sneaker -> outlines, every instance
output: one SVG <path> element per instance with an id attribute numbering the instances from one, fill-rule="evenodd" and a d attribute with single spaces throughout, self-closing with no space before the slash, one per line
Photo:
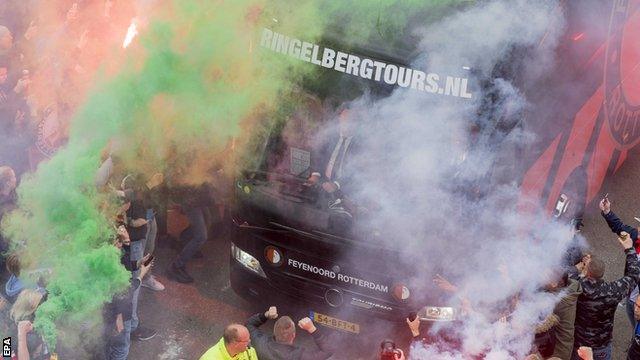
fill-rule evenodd
<path id="1" fill-rule="evenodd" d="M 157 332 L 153 329 L 147 328 L 142 326 L 138 326 L 134 331 L 132 331 L 130 336 L 131 340 L 138 341 L 143 341 L 151 339 L 157 335 Z"/>
<path id="2" fill-rule="evenodd" d="M 156 279 L 153 275 L 148 275 L 142 282 L 142 287 L 145 287 L 155 291 L 161 291 L 165 289 L 165 286 Z"/>
<path id="3" fill-rule="evenodd" d="M 186 270 L 186 267 L 181 267 L 176 269 L 181 273 L 182 277 L 186 279 L 188 283 L 190 283 L 194 282 L 194 281 L 193 277 L 188 274 Z"/>
<path id="4" fill-rule="evenodd" d="M 192 283 L 194 280 L 186 271 L 183 267 L 179 267 L 174 264 L 173 262 L 167 270 L 167 276 L 171 279 L 177 281 L 181 283 Z"/>

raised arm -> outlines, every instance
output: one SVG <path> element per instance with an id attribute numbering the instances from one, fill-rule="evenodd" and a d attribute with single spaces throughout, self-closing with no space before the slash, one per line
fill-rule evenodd
<path id="1" fill-rule="evenodd" d="M 332 355 L 332 353 L 328 351 L 328 344 L 325 337 L 315 326 L 310 318 L 306 317 L 298 321 L 298 326 L 302 329 L 308 332 L 312 337 L 319 350 L 312 349 L 306 348 L 303 355 L 300 359 L 309 360 L 324 360 L 330 358 Z"/>
<path id="2" fill-rule="evenodd" d="M 23 320 L 18 323 L 18 359 L 23 360 L 29 360 L 30 356 L 27 343 L 27 334 L 33 330 L 33 326 L 31 322 L 27 320 Z"/>
<path id="3" fill-rule="evenodd" d="M 265 313 L 258 313 L 253 315 L 246 321 L 245 325 L 249 331 L 252 340 L 254 344 L 265 341 L 268 336 L 261 330 L 258 328 L 270 319 L 274 319 L 278 316 L 277 312 L 277 308 L 275 306 L 271 306 Z"/>
<path id="4" fill-rule="evenodd" d="M 631 235 L 632 240 L 636 241 L 638 237 L 638 232 L 637 228 L 624 224 L 618 217 L 616 214 L 611 211 L 611 204 L 607 197 L 605 197 L 600 201 L 599 205 L 602 215 L 606 221 L 611 230 L 615 233 L 619 235 L 624 231 Z"/>
<path id="5" fill-rule="evenodd" d="M 618 239 L 625 250 L 626 258 L 626 262 L 624 276 L 620 279 L 616 280 L 613 284 L 619 291 L 622 295 L 621 298 L 628 294 L 631 289 L 637 284 L 640 279 L 640 264 L 632 244 L 633 244 L 628 234 L 623 233 L 623 236 Z"/>

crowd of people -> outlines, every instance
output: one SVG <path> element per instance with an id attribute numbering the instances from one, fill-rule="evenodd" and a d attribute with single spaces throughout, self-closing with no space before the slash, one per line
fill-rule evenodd
<path id="1" fill-rule="evenodd" d="M 112 28 L 122 29 L 124 24 L 115 20 L 115 12 L 132 13 L 126 1 L 62 2 L 65 6 L 52 8 L 48 18 L 32 16 L 39 1 L 0 1 L 0 219 L 16 207 L 16 186 L 22 174 L 33 168 L 39 157 L 47 157 L 64 139 L 64 119 L 72 114 L 85 85 L 98 58 L 107 46 L 96 47 L 90 44 L 119 41 Z M 166 288 L 152 273 L 161 212 L 165 214 L 169 203 L 188 219 L 190 225 L 183 234 L 184 245 L 166 270 L 168 279 L 186 284 L 195 282 L 186 265 L 195 257 L 201 256 L 200 249 L 208 238 L 213 218 L 224 215 L 224 210 L 216 207 L 212 189 L 207 186 L 191 187 L 168 187 L 161 172 L 148 176 L 128 171 L 115 154 L 108 154 L 97 172 L 95 184 L 98 190 L 117 199 L 119 206 L 112 219 L 116 232 L 112 244 L 121 251 L 121 263 L 130 273 L 129 286 L 103 307 L 103 340 L 95 356 L 108 359 L 127 359 L 131 342 L 148 340 L 156 336 L 156 331 L 142 325 L 138 313 L 142 286 L 157 292 Z M 640 306 L 638 284 L 640 280 L 640 233 L 638 228 L 623 223 L 612 210 L 606 196 L 599 204 L 604 220 L 618 238 L 626 260 L 623 276 L 615 281 L 605 281 L 605 264 L 599 256 L 582 250 L 568 253 L 566 267 L 551 270 L 545 291 L 558 295 L 559 300 L 552 313 L 536 328 L 533 353 L 526 359 L 611 359 L 614 315 L 619 303 L 624 304 L 633 334 L 628 351 L 628 360 L 640 359 Z M 341 358 L 339 352 L 328 344 L 326 330 L 315 326 L 310 318 L 299 319 L 297 326 L 313 337 L 315 348 L 296 344 L 296 323 L 290 316 L 279 316 L 277 307 L 273 306 L 264 312 L 253 315 L 243 324 L 236 323 L 228 325 L 219 341 L 201 356 L 200 360 L 317 359 Z M 50 359 L 51 352 L 43 338 L 32 326 L 38 306 L 47 300 L 45 277 L 25 278 L 20 248 L 11 248 L 0 233 L 0 280 L 3 285 L 0 298 L 0 333 L 13 335 L 17 342 L 16 355 L 18 359 Z M 349 152 L 358 145 L 347 120 L 348 109 L 342 109 L 336 143 L 327 144 L 322 164 L 315 164 L 305 186 L 318 187 L 334 197 L 332 224 L 339 228 L 346 228 L 353 217 L 367 210 L 349 201 L 341 194 L 349 190 L 349 177 L 342 165 Z M 418 317 L 407 318 L 408 327 L 414 342 L 425 342 Z M 406 358 L 403 350 L 382 346 L 380 352 L 398 360 Z M 457 288 L 439 275 L 434 281 L 444 290 L 455 293 Z M 260 329 L 267 321 L 274 321 L 272 335 Z M 474 311 L 469 301 L 462 300 L 467 312 Z M 129 19 L 130 14 L 116 19 Z"/>
<path id="2" fill-rule="evenodd" d="M 577 245 L 568 249 L 563 266 L 549 271 L 547 277 L 549 281 L 542 290 L 556 295 L 559 300 L 551 313 L 530 332 L 535 333 L 532 352 L 525 360 L 587 360 L 612 359 L 613 322 L 616 310 L 620 304 L 624 304 L 633 333 L 627 353 L 627 360 L 640 359 L 640 304 L 637 300 L 640 280 L 640 246 L 639 229 L 623 223 L 611 209 L 611 203 L 607 197 L 599 202 L 601 214 L 611 230 L 618 236 L 618 241 L 625 257 L 624 276 L 613 281 L 604 281 L 605 263 L 599 256 Z M 307 318 L 300 320 L 299 327 L 312 334 L 317 350 L 294 345 L 295 325 L 290 317 L 284 316 L 279 318 L 276 307 L 272 307 L 264 313 L 255 314 L 247 320 L 244 325 L 235 323 L 227 326 L 221 339 L 201 356 L 200 360 L 245 359 L 318 359 L 341 358 L 335 355 L 336 350 L 325 340 L 325 335 Z M 428 345 L 420 319 L 415 314 L 405 320 L 413 339 L 411 348 L 420 343 Z M 405 359 L 405 353 L 394 346 L 385 352 L 385 345 L 393 342 L 383 341 L 380 351 L 380 359 Z M 434 279 L 434 283 L 447 292 L 456 293 L 458 288 L 438 274 Z M 458 297 L 462 299 L 462 313 L 468 315 L 474 311 L 471 301 L 459 292 Z M 258 328 L 267 321 L 276 319 L 272 336 L 267 335 Z M 506 316 L 501 316 L 500 321 L 508 321 Z"/>
<path id="3" fill-rule="evenodd" d="M 88 1 L 66 1 L 12 0 L 0 2 L 0 220 L 17 206 L 15 188 L 22 175 L 34 169 L 40 161 L 49 157 L 66 141 L 66 125 L 85 95 L 100 64 L 122 39 L 128 22 L 134 15 L 133 2 L 108 0 Z M 25 275 L 22 254 L 19 248 L 10 248 L 8 240 L 0 237 L 0 280 L 3 286 L 0 298 L 0 334 L 13 334 L 19 343 L 17 355 L 20 359 L 49 359 L 50 352 L 41 336 L 34 331 L 32 322 L 37 308 L 47 297 L 44 280 L 47 276 L 38 276 L 31 270 Z M 116 330 L 124 323 L 131 323 L 134 335 L 139 339 L 147 339 L 155 335 L 154 331 L 137 326 L 136 301 L 131 301 L 131 315 L 115 298 L 111 308 L 105 310 L 105 314 L 117 315 Z M 142 265 L 132 270 L 133 278 L 146 279 L 141 285 L 159 291 L 164 288 L 152 275 L 144 276 L 149 269 Z M 137 241 L 147 237 L 146 217 L 144 226 L 138 222 L 127 226 Z M 126 255 L 135 259 L 142 250 L 140 245 L 133 245 L 132 254 Z M 111 358 L 126 358 L 126 352 L 113 350 Z M 139 286 L 132 280 L 132 297 L 137 299 Z M 155 223 L 151 221 L 149 237 L 155 237 Z M 105 326 L 116 320 L 105 318 Z M 152 253 L 154 243 L 150 243 L 148 251 Z"/>
<path id="4" fill-rule="evenodd" d="M 162 291 L 166 288 L 151 272 L 158 233 L 157 213 L 166 213 L 167 206 L 178 208 L 190 222 L 190 226 L 182 233 L 183 247 L 166 271 L 168 279 L 187 284 L 192 283 L 194 279 L 187 273 L 186 265 L 192 258 L 197 256 L 203 243 L 208 239 L 211 226 L 211 208 L 215 203 L 206 186 L 184 188 L 174 187 L 170 189 L 163 185 L 163 174 L 157 173 L 147 178 L 139 174 L 125 173 L 118 157 L 109 155 L 97 171 L 95 184 L 98 190 L 104 193 L 109 201 L 115 201 L 118 205 L 112 216 L 113 227 L 117 229 L 112 243 L 121 253 L 121 265 L 131 273 L 128 289 L 116 295 L 103 309 L 104 349 L 92 350 L 97 358 L 116 359 L 127 359 L 131 341 L 146 341 L 156 336 L 156 330 L 143 326 L 138 315 L 138 306 L 142 286 L 154 291 Z M 13 334 L 20 342 L 23 334 L 39 340 L 29 340 L 22 353 L 18 352 L 19 359 L 38 359 L 47 357 L 49 352 L 41 336 L 35 334 L 32 323 L 38 306 L 47 299 L 46 276 L 34 276 L 33 271 L 27 276 L 21 270 L 22 249 L 18 246 L 9 247 L 7 239 L 2 239 L 2 257 L 4 271 L 0 272 L 0 278 L 4 285 L 0 302 L 1 317 L 0 326 L 3 334 Z M 16 187 L 18 179 L 14 171 L 8 166 L 1 166 L 0 171 L 0 219 L 16 207 Z M 172 199 L 172 206 L 166 203 Z"/>
<path id="5" fill-rule="evenodd" d="M 561 294 L 561 299 L 556 306 L 552 315 L 556 321 L 554 325 L 536 332 L 536 342 L 538 346 L 539 358 L 564 359 L 612 359 L 612 348 L 614 317 L 619 304 L 623 303 L 633 331 L 633 335 L 627 353 L 628 360 L 640 359 L 640 306 L 635 306 L 640 278 L 640 263 L 637 256 L 640 251 L 640 241 L 637 228 L 624 224 L 612 210 L 610 200 L 606 197 L 599 202 L 601 214 L 609 227 L 617 236 L 625 257 L 624 275 L 620 278 L 612 281 L 605 281 L 605 263 L 602 258 L 587 251 L 568 253 L 566 267 L 558 274 L 562 276 L 551 281 L 544 290 Z"/>
<path id="6" fill-rule="evenodd" d="M 38 162 L 50 156 L 66 141 L 69 121 L 86 95 L 102 62 L 121 43 L 129 21 L 134 15 L 133 2 L 108 0 L 88 1 L 60 1 L 50 2 L 35 0 L 9 0 L 0 2 L 0 164 L 12 167 L 18 176 L 27 171 L 34 169 Z"/>

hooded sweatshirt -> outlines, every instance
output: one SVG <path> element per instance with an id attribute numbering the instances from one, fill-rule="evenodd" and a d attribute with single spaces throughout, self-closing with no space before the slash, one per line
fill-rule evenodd
<path id="1" fill-rule="evenodd" d="M 13 274 L 12 274 L 8 280 L 5 286 L 5 293 L 9 302 L 13 304 L 20 292 L 24 289 L 24 285 L 20 279 Z"/>

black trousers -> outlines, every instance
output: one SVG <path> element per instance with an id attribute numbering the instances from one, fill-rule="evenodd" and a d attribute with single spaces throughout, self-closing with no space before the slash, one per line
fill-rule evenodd
<path id="1" fill-rule="evenodd" d="M 631 343 L 630 347 L 628 351 L 627 360 L 640 360 L 640 335 L 636 335 L 631 342 Z"/>

